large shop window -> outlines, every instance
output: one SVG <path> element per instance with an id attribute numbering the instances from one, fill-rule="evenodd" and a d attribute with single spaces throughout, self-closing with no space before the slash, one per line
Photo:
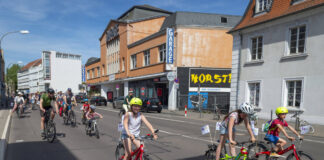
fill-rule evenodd
<path id="1" fill-rule="evenodd" d="M 262 59 L 262 52 L 263 48 L 262 50 L 263 44 L 263 37 L 261 36 L 257 37 L 255 37 L 251 39 L 252 43 L 251 52 L 251 61 L 260 60 Z"/>
<path id="2" fill-rule="evenodd" d="M 165 62 L 166 58 L 166 44 L 162 44 L 164 45 L 159 46 L 159 62 Z"/>
<path id="3" fill-rule="evenodd" d="M 136 53 L 135 55 L 131 55 L 131 69 L 135 69 L 137 66 L 137 62 Z"/>
<path id="4" fill-rule="evenodd" d="M 260 94 L 260 83 L 258 82 L 254 82 L 252 83 L 248 83 L 248 90 L 249 88 L 248 92 L 249 91 L 248 95 L 249 99 L 249 103 L 255 106 L 259 106 Z"/>
<path id="5" fill-rule="evenodd" d="M 144 50 L 144 66 L 146 66 L 150 65 L 150 50 L 146 50 L 145 52 Z"/>
<path id="6" fill-rule="evenodd" d="M 293 107 L 297 107 L 299 108 L 301 104 L 302 96 L 302 92 L 303 81 L 301 80 L 286 80 L 285 95 L 286 105 L 289 106 Z"/>
<path id="7" fill-rule="evenodd" d="M 306 27 L 304 24 L 303 26 L 293 27 L 295 28 L 290 28 L 290 47 L 289 45 L 290 52 L 289 52 L 291 55 L 300 53 L 304 53 L 305 52 L 305 48 L 306 32 Z"/>

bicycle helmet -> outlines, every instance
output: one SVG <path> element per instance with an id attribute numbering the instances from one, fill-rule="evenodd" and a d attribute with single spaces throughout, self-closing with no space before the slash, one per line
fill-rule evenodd
<path id="1" fill-rule="evenodd" d="M 92 105 L 90 105 L 90 108 L 94 110 L 96 109 L 96 106 Z"/>
<path id="2" fill-rule="evenodd" d="M 139 98 L 133 97 L 135 98 L 132 98 L 130 102 L 130 106 L 135 105 L 143 106 L 142 105 L 142 100 Z"/>
<path id="3" fill-rule="evenodd" d="M 88 99 L 84 99 L 85 102 L 88 102 Z"/>
<path id="4" fill-rule="evenodd" d="M 249 114 L 253 114 L 254 110 L 254 107 L 248 103 L 246 102 L 242 103 L 239 107 L 239 109 L 244 113 Z"/>
<path id="5" fill-rule="evenodd" d="M 47 91 L 47 93 L 55 94 L 54 93 L 56 92 L 51 88 L 50 87 Z"/>
<path id="6" fill-rule="evenodd" d="M 277 115 L 285 113 L 286 115 L 288 113 L 288 109 L 285 107 L 278 107 L 275 112 L 276 114 Z"/>
<path id="7" fill-rule="evenodd" d="M 72 89 L 70 88 L 68 88 L 68 91 L 72 91 Z"/>
<path id="8" fill-rule="evenodd" d="M 23 95 L 22 92 L 18 92 L 18 95 Z"/>

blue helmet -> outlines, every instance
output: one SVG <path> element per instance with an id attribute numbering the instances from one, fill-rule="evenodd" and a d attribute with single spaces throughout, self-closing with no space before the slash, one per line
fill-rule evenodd
<path id="1" fill-rule="evenodd" d="M 85 102 L 88 102 L 88 99 L 84 99 Z"/>

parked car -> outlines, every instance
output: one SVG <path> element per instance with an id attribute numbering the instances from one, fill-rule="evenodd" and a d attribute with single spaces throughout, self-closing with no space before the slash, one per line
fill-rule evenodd
<path id="1" fill-rule="evenodd" d="M 90 104 L 93 104 L 97 106 L 104 105 L 106 106 L 107 105 L 107 101 L 104 97 L 98 96 L 93 96 L 95 97 L 91 97 L 90 100 Z"/>
<path id="2" fill-rule="evenodd" d="M 142 110 L 146 112 L 153 111 L 158 111 L 156 112 L 161 113 L 162 109 L 162 105 L 160 100 L 157 98 L 142 98 L 143 103 Z"/>
<path id="3" fill-rule="evenodd" d="M 115 98 L 113 102 L 113 108 L 121 109 L 123 105 L 124 101 L 124 97 L 123 96 L 121 97 Z"/>

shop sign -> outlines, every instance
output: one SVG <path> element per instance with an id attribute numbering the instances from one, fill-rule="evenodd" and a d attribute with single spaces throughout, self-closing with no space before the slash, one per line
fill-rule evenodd
<path id="1" fill-rule="evenodd" d="M 169 64 L 173 64 L 173 60 L 174 48 L 174 29 L 172 28 L 167 28 L 167 33 L 166 48 L 167 46 L 166 53 L 166 63 Z"/>
<path id="2" fill-rule="evenodd" d="M 200 87 L 200 91 L 205 92 L 230 92 L 231 76 L 231 70 L 229 69 L 201 69 L 193 68 L 189 70 L 189 91 L 198 91 L 199 86 Z"/>
<path id="3" fill-rule="evenodd" d="M 154 82 L 159 82 L 161 80 L 158 78 L 153 79 Z"/>
<path id="4" fill-rule="evenodd" d="M 176 73 L 174 72 L 168 72 L 167 75 L 167 79 L 170 81 L 174 81 L 176 77 Z"/>
<path id="5" fill-rule="evenodd" d="M 86 73 L 85 75 L 86 71 L 85 73 L 85 67 L 86 66 L 82 65 L 82 82 L 85 82 L 86 80 Z"/>
<path id="6" fill-rule="evenodd" d="M 111 74 L 113 75 L 109 75 L 109 81 L 111 81 L 115 80 L 115 74 Z"/>

